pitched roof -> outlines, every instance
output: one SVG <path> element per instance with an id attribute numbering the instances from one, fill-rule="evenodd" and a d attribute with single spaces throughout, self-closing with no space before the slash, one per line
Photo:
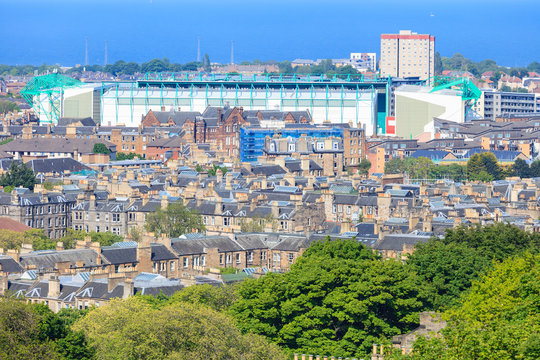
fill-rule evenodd
<path id="1" fill-rule="evenodd" d="M 10 230 L 18 232 L 25 232 L 23 231 L 31 230 L 32 228 L 17 221 L 7 217 L 0 217 L 0 230 Z"/>
<path id="2" fill-rule="evenodd" d="M 76 160 L 68 157 L 68 158 L 37 159 L 35 159 L 27 162 L 26 165 L 30 168 L 36 173 L 57 173 L 61 174 L 67 171 L 72 172 L 87 170 L 91 170 L 91 168 Z"/>

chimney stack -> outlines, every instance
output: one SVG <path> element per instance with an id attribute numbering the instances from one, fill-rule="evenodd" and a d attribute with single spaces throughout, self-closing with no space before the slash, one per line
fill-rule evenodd
<path id="1" fill-rule="evenodd" d="M 52 275 L 49 280 L 48 285 L 48 297 L 51 298 L 58 298 L 58 297 L 60 293 L 60 282 L 57 276 L 56 275 Z"/>

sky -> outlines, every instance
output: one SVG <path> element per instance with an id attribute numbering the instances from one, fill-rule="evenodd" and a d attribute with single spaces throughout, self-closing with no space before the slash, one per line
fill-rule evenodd
<path id="1" fill-rule="evenodd" d="M 88 38 L 89 63 L 103 65 L 105 41 L 108 41 L 108 63 L 120 60 L 140 62 L 166 57 L 172 62 L 184 63 L 197 60 L 197 36 L 201 43 L 201 57 L 207 52 L 211 61 L 229 63 L 231 54 L 231 40 L 234 40 L 234 61 L 273 60 L 348 58 L 351 52 L 380 52 L 380 33 L 397 33 L 401 28 L 436 36 L 436 49 L 443 57 L 459 53 L 475 61 L 492 59 L 505 66 L 525 66 L 534 61 L 540 61 L 540 47 L 538 43 L 540 32 L 540 0 L 369 0 L 334 0 L 330 1 L 282 0 L 198 0 L 193 1 L 173 0 L 0 0 L 0 64 L 60 64 L 66 66 L 85 63 L 85 38 Z"/>

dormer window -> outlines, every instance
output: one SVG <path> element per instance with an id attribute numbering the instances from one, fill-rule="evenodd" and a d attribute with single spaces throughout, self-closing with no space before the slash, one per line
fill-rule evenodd
<path id="1" fill-rule="evenodd" d="M 289 149 L 289 152 L 294 152 L 295 150 L 295 144 L 293 143 L 288 145 Z"/>

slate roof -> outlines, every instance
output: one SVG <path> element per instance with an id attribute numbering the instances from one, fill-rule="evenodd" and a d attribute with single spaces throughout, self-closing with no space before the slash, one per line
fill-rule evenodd
<path id="1" fill-rule="evenodd" d="M 76 172 L 86 170 L 91 170 L 91 168 L 87 166 L 80 162 L 68 157 L 68 158 L 39 159 L 35 159 L 30 161 L 25 164 L 30 168 L 36 173 L 63 173 L 67 171 L 72 172 Z"/>
<path id="2" fill-rule="evenodd" d="M 82 262 L 83 267 L 99 266 L 97 262 L 98 255 L 93 249 L 70 249 L 72 250 L 53 251 L 55 250 L 45 251 L 36 251 L 25 254 L 21 254 L 20 258 L 20 262 L 24 267 L 33 266 L 37 269 L 46 271 L 54 269 L 57 263 L 65 262 L 69 262 L 72 267 L 76 267 L 77 262 Z M 103 265 L 108 263 L 102 260 Z"/>
<path id="3" fill-rule="evenodd" d="M 10 256 L 4 255 L 0 255 L 0 262 L 1 270 L 6 273 L 18 273 L 24 271 L 23 267 Z"/>
<path id="4" fill-rule="evenodd" d="M 101 139 L 69 139 L 57 137 L 58 138 L 43 138 L 21 139 L 16 139 L 6 144 L 0 146 L 0 150 L 11 152 L 28 152 L 61 153 L 72 153 L 76 150 L 80 153 L 92 153 L 93 151 L 94 144 L 98 143 L 102 143 L 112 150 L 116 150 L 116 146 L 111 142 Z"/>
<path id="5" fill-rule="evenodd" d="M 110 264 L 115 265 L 134 263 L 138 263 L 137 256 L 137 247 L 103 247 L 101 251 L 102 258 L 105 258 Z"/>
<path id="6" fill-rule="evenodd" d="M 173 250 L 180 256 L 206 253 L 206 249 L 213 248 L 217 248 L 219 252 L 232 252 L 241 251 L 242 247 L 236 242 L 225 236 L 208 236 L 203 238 L 191 239 L 171 239 Z"/>
<path id="7" fill-rule="evenodd" d="M 410 234 L 388 234 L 382 239 L 376 242 L 373 246 L 374 249 L 379 250 L 389 250 L 402 251 L 404 244 L 411 245 L 415 245 L 419 243 L 424 243 L 431 239 L 431 236 L 427 236 Z"/>

